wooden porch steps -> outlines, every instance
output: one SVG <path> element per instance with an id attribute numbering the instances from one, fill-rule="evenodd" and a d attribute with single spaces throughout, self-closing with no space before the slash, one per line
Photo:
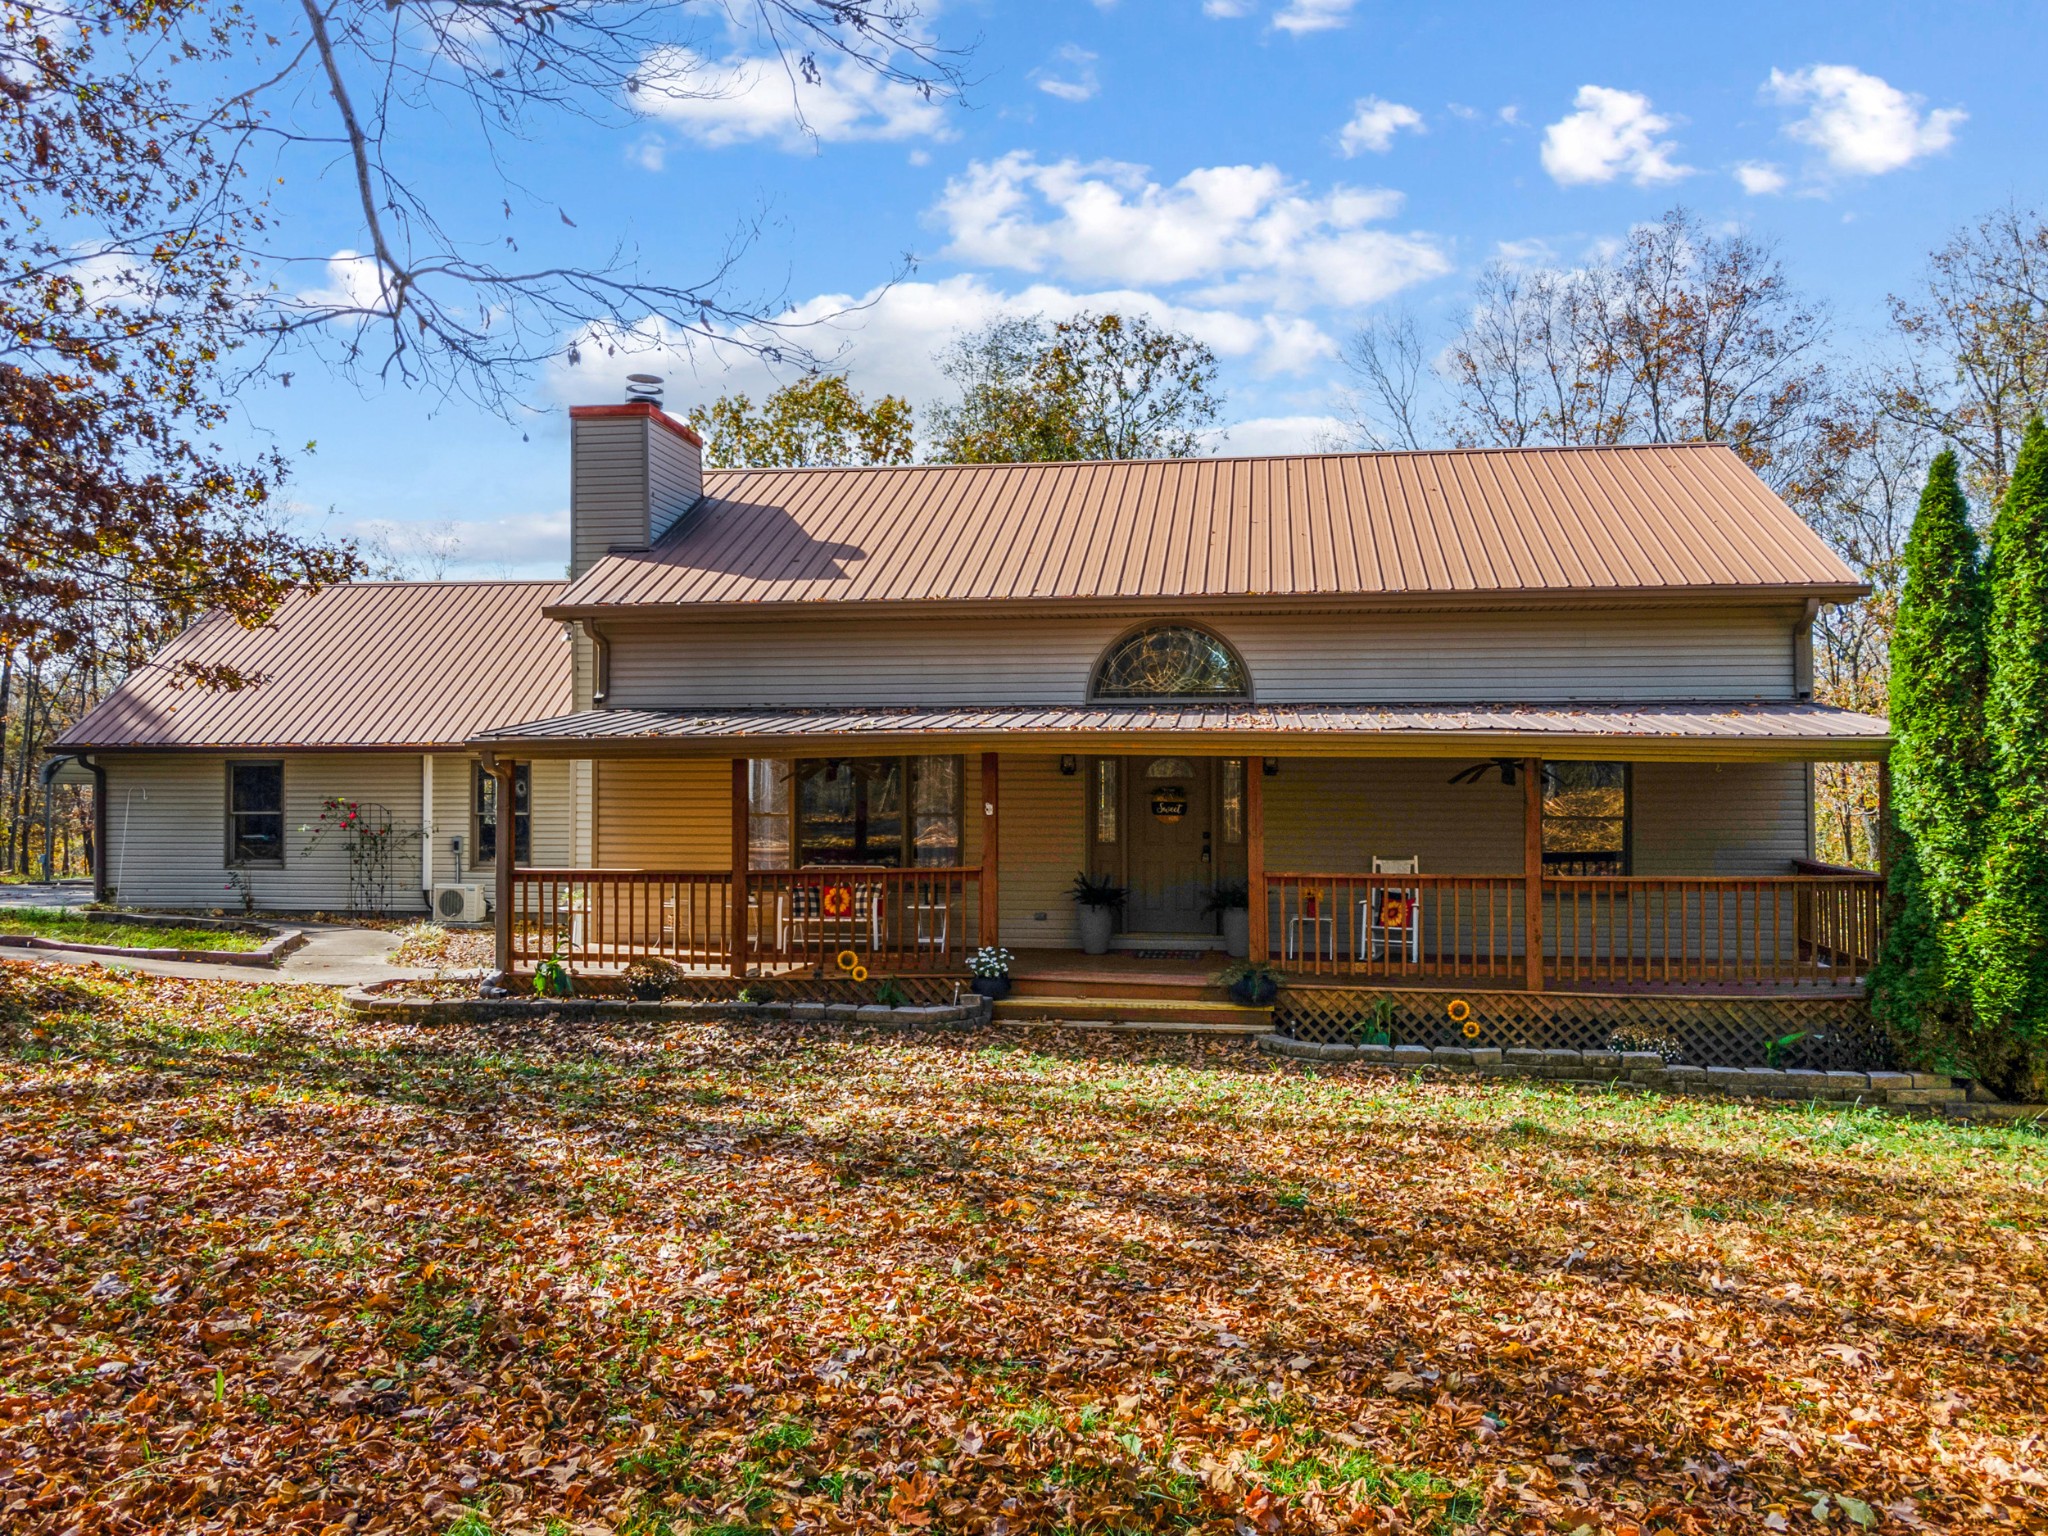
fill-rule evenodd
<path id="1" fill-rule="evenodd" d="M 1097 1024 L 1156 1032 L 1249 1036 L 1270 1033 L 1273 1027 L 1271 1009 L 1189 997 L 1071 996 L 1040 994 L 1013 995 L 993 1005 L 995 1018 L 1009 1023 L 1043 1021 L 1077 1025 Z"/>

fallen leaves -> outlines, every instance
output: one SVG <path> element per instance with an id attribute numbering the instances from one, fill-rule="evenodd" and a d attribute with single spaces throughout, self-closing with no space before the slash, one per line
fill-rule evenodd
<path id="1" fill-rule="evenodd" d="M 632 1533 L 707 1531 L 1538 1531 L 1650 1536 L 1729 1530 L 2042 1529 L 2044 1144 L 2022 1132 L 1817 1118 L 1805 1109 L 1585 1100 L 1551 1090 L 1307 1071 L 1214 1043 L 1003 1034 L 923 1040 L 818 1031 L 550 1021 L 424 1030 L 344 1019 L 319 994 L 0 966 L 0 1527 L 10 1532 Z"/>

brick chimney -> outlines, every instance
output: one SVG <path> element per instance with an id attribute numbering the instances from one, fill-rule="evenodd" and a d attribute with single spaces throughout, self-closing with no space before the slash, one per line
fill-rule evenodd
<path id="1" fill-rule="evenodd" d="M 701 439 L 692 428 L 665 413 L 654 400 L 636 399 L 625 403 L 571 407 L 572 458 L 570 578 L 577 578 L 610 551 L 636 551 L 651 548 L 701 497 Z"/>

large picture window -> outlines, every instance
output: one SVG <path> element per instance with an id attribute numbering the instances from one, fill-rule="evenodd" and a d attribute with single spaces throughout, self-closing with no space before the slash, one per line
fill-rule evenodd
<path id="1" fill-rule="evenodd" d="M 750 773 L 750 846 L 761 860 L 757 868 L 844 865 L 880 867 L 937 867 L 958 865 L 961 854 L 961 759 L 953 756 L 803 759 L 792 762 L 756 761 Z"/>
<path id="2" fill-rule="evenodd" d="M 1185 625 L 1152 625 L 1122 637 L 1101 657 L 1093 681 L 1093 698 L 1249 698 L 1249 680 L 1241 661 L 1221 638 L 1205 630 Z"/>
<path id="3" fill-rule="evenodd" d="M 473 863 L 486 866 L 496 861 L 500 818 L 497 802 L 497 779 L 479 763 L 475 769 Z M 526 864 L 531 862 L 531 798 L 530 765 L 517 763 L 514 768 L 512 784 L 515 863 Z"/>
<path id="4" fill-rule="evenodd" d="M 1551 761 L 1543 764 L 1543 865 L 1546 873 L 1556 875 L 1624 876 L 1630 873 L 1630 776 L 1625 763 Z"/>
<path id="5" fill-rule="evenodd" d="M 227 811 L 227 861 L 230 865 L 277 864 L 284 863 L 283 763 L 275 762 L 237 762 L 228 764 Z"/>

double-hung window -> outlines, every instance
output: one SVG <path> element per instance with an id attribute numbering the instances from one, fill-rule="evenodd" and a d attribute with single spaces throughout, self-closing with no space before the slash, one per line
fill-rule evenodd
<path id="1" fill-rule="evenodd" d="M 487 865 L 496 862 L 500 816 L 497 801 L 498 780 L 479 763 L 474 770 L 474 864 Z M 526 864 L 531 861 L 531 813 L 530 764 L 516 764 L 512 780 L 514 855 L 515 863 Z"/>
<path id="2" fill-rule="evenodd" d="M 260 762 L 232 762 L 228 765 L 226 845 L 226 861 L 231 866 L 284 863 L 283 764 L 278 761 Z"/>
<path id="3" fill-rule="evenodd" d="M 1630 777 L 1627 763 L 1550 761 L 1544 763 L 1542 844 L 1544 873 L 1555 875 L 1624 876 L 1630 874 Z"/>

